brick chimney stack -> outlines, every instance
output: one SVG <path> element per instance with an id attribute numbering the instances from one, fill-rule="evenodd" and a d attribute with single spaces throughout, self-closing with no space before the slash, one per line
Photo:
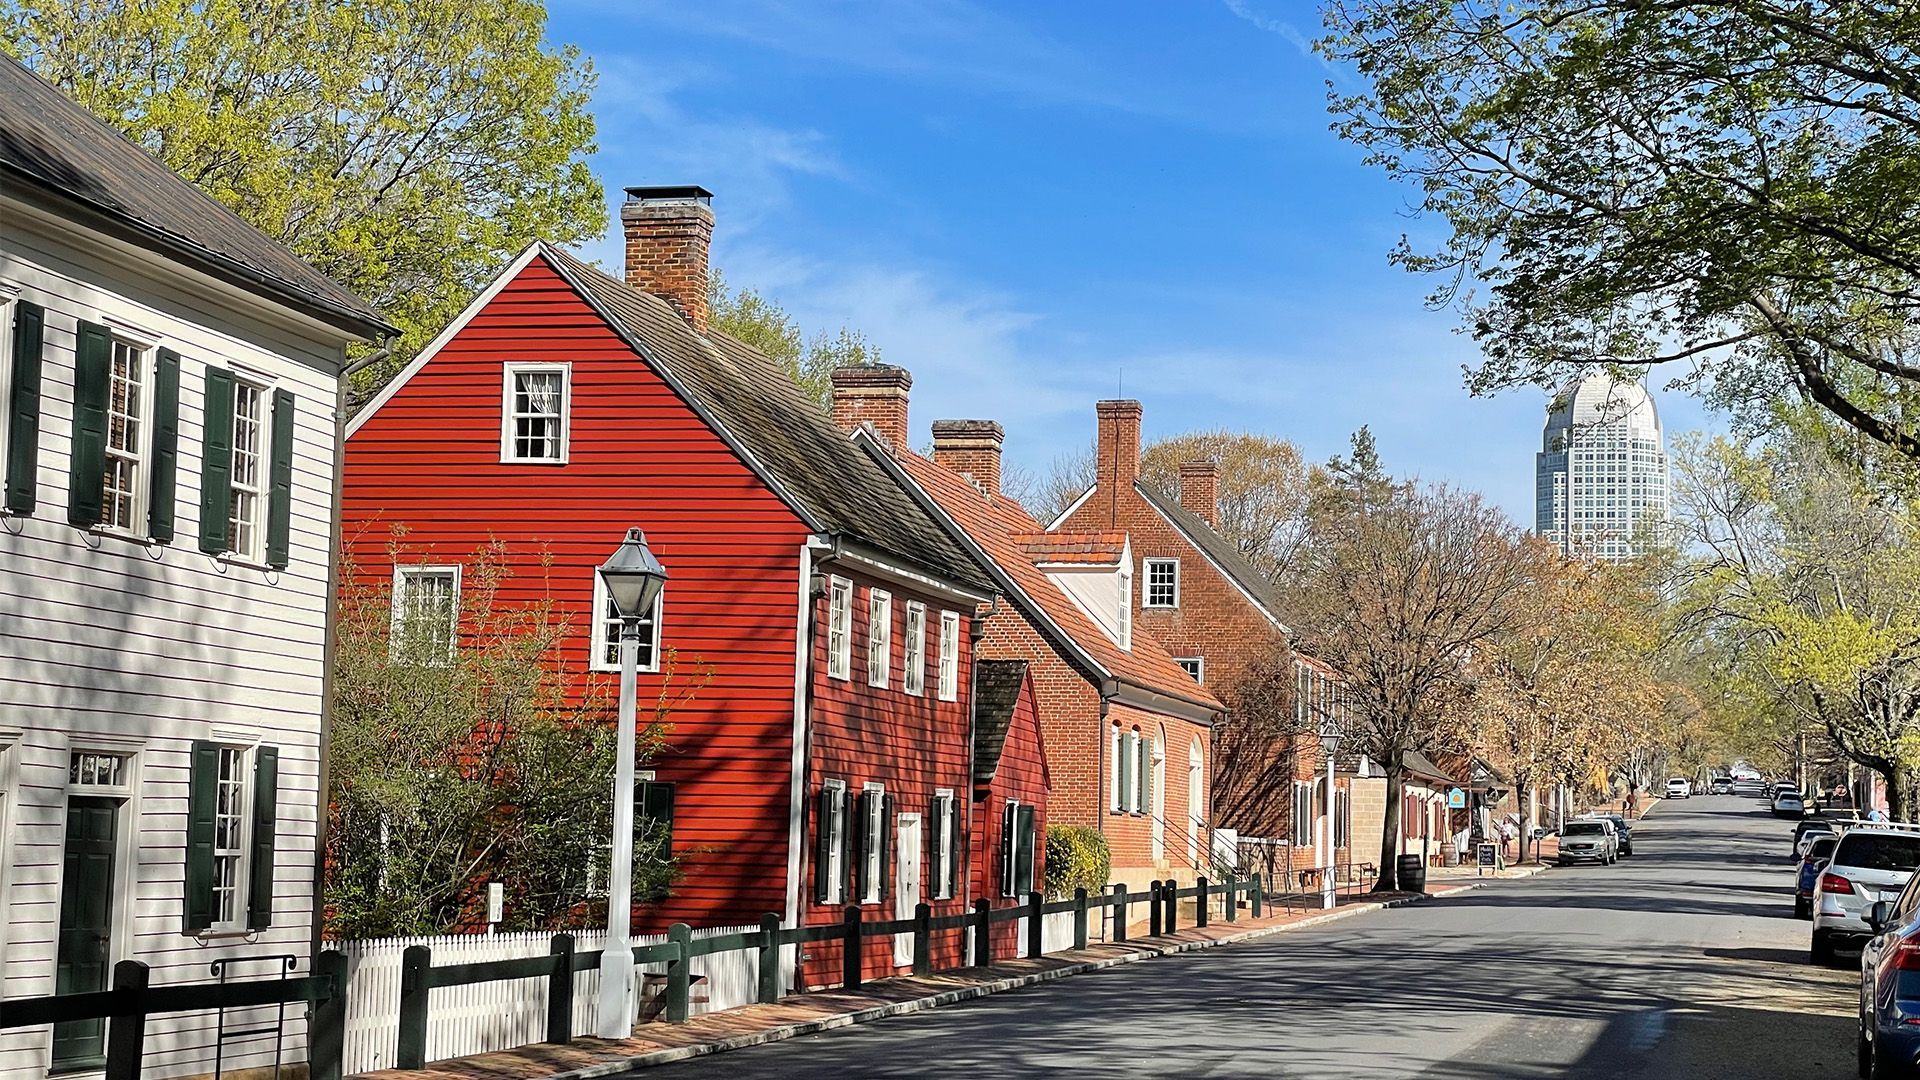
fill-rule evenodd
<path id="1" fill-rule="evenodd" d="M 1109 510 L 1109 524 L 1117 524 L 1119 502 L 1127 497 L 1138 476 L 1141 447 L 1141 428 L 1142 406 L 1138 400 L 1104 400 L 1096 403 L 1097 427 L 1096 460 L 1096 479 L 1100 504 Z"/>
<path id="2" fill-rule="evenodd" d="M 630 286 L 670 300 L 698 333 L 706 333 L 709 314 L 709 248 L 715 221 L 711 206 L 712 193 L 702 187 L 688 186 L 629 187 L 620 214 L 626 242 L 625 279 Z"/>
<path id="3" fill-rule="evenodd" d="M 1004 430 L 1000 423 L 990 420 L 939 420 L 932 425 L 933 445 L 933 459 L 935 463 L 970 480 L 984 493 L 995 498 L 1000 495 Z"/>
<path id="4" fill-rule="evenodd" d="M 1209 459 L 1183 462 L 1179 468 L 1179 497 L 1181 506 L 1198 516 L 1212 526 L 1218 527 L 1218 492 L 1219 470 L 1217 463 Z"/>
<path id="5" fill-rule="evenodd" d="M 864 425 L 870 426 L 897 451 L 907 450 L 909 390 L 912 384 L 911 374 L 904 368 L 883 364 L 838 367 L 831 374 L 833 394 L 833 420 L 836 425 L 850 432 Z"/>

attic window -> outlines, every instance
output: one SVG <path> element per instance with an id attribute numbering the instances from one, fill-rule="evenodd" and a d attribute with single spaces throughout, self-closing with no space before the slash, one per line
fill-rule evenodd
<path id="1" fill-rule="evenodd" d="M 1179 562 L 1175 559 L 1156 558 L 1144 560 L 1145 585 L 1141 606 L 1151 608 L 1176 608 L 1179 603 Z"/>
<path id="2" fill-rule="evenodd" d="M 568 449 L 570 394 L 570 366 L 565 364 L 510 363 L 505 365 L 503 383 L 502 461 L 522 463 L 566 463 Z"/>

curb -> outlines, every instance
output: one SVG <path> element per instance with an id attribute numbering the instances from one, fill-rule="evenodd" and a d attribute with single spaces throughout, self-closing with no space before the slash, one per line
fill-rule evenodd
<path id="1" fill-rule="evenodd" d="M 667 1048 L 600 1064 L 546 1074 L 550 1080 L 594 1080 L 695 1058 L 776 1042 L 891 1017 L 916 1013 L 1072 976 L 1161 957 L 1273 936 L 1363 914 L 1455 895 L 1484 887 L 1489 881 L 1457 885 L 1427 894 L 1352 905 L 1281 925 L 1258 928 L 1219 938 L 1162 944 L 1139 943 L 1144 947 L 1126 955 L 1079 962 L 1046 971 L 1004 978 L 914 999 L 870 1007 L 691 1046 Z"/>

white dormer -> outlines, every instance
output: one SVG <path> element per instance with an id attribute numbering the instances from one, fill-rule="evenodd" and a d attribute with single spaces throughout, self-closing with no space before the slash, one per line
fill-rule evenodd
<path id="1" fill-rule="evenodd" d="M 1133 562 L 1130 539 L 1123 539 L 1114 559 L 1062 561 L 1037 560 L 1037 564 L 1111 640 L 1124 650 L 1130 650 L 1132 642 L 1132 610 Z"/>

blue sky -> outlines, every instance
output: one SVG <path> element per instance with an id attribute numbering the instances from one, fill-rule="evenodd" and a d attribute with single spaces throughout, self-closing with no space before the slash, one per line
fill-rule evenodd
<path id="1" fill-rule="evenodd" d="M 597 172 L 616 204 L 623 185 L 697 182 L 715 192 L 714 261 L 734 284 L 759 288 L 813 330 L 852 325 L 912 372 L 915 442 L 938 417 L 994 418 L 1006 425 L 1008 458 L 1035 471 L 1092 440 L 1094 400 L 1123 392 L 1144 402 L 1147 438 L 1217 426 L 1287 437 L 1314 461 L 1343 450 L 1352 429 L 1371 425 L 1390 469 L 1480 489 L 1531 526 L 1532 456 L 1538 445 L 1545 395 L 1532 389 L 1476 400 L 1461 388 L 1461 368 L 1478 355 L 1451 315 L 1422 306 L 1432 283 L 1386 265 L 1387 252 L 1403 232 L 1431 235 L 1436 223 L 1408 216 L 1409 198 L 1327 130 L 1326 82 L 1348 80 L 1306 51 L 1318 18 L 1303 0 L 1189 0 L 991 5 L 963 0 L 893 0 L 843 4 L 708 0 L 698 4 L 553 0 L 550 37 L 582 46 L 599 70 Z M 1658 398 L 1669 435 L 1709 423 L 1694 401 L 1666 392 Z M 618 266 L 617 237 L 588 252 Z"/>

